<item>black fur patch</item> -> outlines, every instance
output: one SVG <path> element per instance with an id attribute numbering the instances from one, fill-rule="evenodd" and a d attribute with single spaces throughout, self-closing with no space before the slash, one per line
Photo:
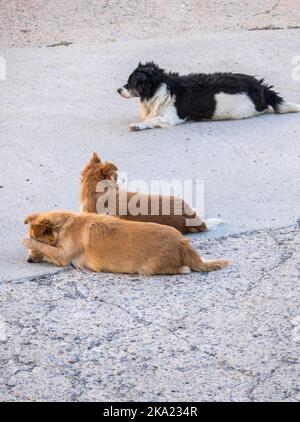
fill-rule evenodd
<path id="1" fill-rule="evenodd" d="M 215 95 L 219 93 L 233 94 L 247 94 L 254 104 L 257 111 L 261 112 L 267 109 L 269 105 L 277 112 L 279 105 L 284 101 L 276 92 L 271 89 L 274 87 L 266 85 L 263 80 L 259 80 L 252 76 L 248 75 L 235 73 L 191 74 L 181 76 L 177 73 L 171 72 L 167 72 L 151 61 L 138 66 L 129 77 L 126 87 L 136 92 L 142 101 L 151 99 L 159 87 L 163 82 L 167 87 L 171 94 L 175 96 L 175 104 L 178 116 L 182 119 L 199 120 L 210 119 L 213 117 L 216 107 Z"/>

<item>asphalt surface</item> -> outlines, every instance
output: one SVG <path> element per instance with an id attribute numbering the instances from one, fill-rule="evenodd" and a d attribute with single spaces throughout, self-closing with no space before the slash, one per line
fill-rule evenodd
<path id="1" fill-rule="evenodd" d="M 65 42 L 82 43 L 126 41 L 133 41 L 144 39 L 169 38 L 176 37 L 180 34 L 184 36 L 194 35 L 200 31 L 247 30 L 277 30 L 299 28 L 300 16 L 300 0 L 253 0 L 249 1 L 239 0 L 224 1 L 218 0 L 149 0 L 145 1 L 135 0 L 11 0 L 7 2 L 1 2 L 0 21 L 0 45 L 4 47 L 45 46 Z"/>
<path id="2" fill-rule="evenodd" d="M 150 185 L 151 180 L 204 180 L 205 217 L 222 217 L 227 225 L 207 236 L 216 236 L 267 227 L 279 227 L 294 224 L 299 216 L 299 145 L 296 134 L 300 123 L 300 114 L 279 115 L 265 115 L 241 121 L 189 123 L 166 130 L 159 129 L 136 133 L 128 132 L 128 126 L 139 119 L 138 101 L 122 99 L 115 91 L 126 79 L 139 60 L 153 59 L 166 68 L 183 72 L 229 70 L 255 74 L 273 83 L 283 96 L 291 101 L 300 102 L 300 82 L 292 79 L 292 58 L 296 56 L 295 41 L 299 35 L 298 30 L 230 33 L 203 33 L 198 37 L 90 45 L 71 45 L 67 47 L 2 49 L 0 53 L 6 59 L 7 79 L 1 82 L 1 141 L 4 146 L 0 159 L 0 164 L 3 169 L 0 193 L 1 230 L 3 239 L 0 248 L 1 279 L 13 279 L 51 271 L 44 265 L 31 265 L 25 262 L 25 250 L 18 242 L 27 232 L 22 220 L 29 212 L 59 208 L 79 210 L 79 176 L 92 151 L 98 151 L 102 157 L 117 164 L 121 172 L 127 172 L 129 181 L 142 180 Z M 231 52 L 230 57 L 224 55 L 224 45 Z"/>
<path id="3" fill-rule="evenodd" d="M 94 274 L 72 271 L 2 283 L 0 296 L 1 312 L 5 317 L 0 358 L 1 400 L 10 401 L 261 401 L 300 401 L 300 315 L 299 253 L 300 239 L 299 227 L 294 226 L 285 229 L 267 230 L 206 242 L 194 238 L 193 244 L 207 256 L 219 256 L 225 254 L 234 260 L 234 264 L 221 272 L 167 277 L 146 277 Z"/>

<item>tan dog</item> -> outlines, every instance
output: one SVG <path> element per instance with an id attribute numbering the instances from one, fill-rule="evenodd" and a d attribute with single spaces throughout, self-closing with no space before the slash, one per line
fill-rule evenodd
<path id="1" fill-rule="evenodd" d="M 196 251 L 190 245 L 188 240 L 181 235 L 176 229 L 151 223 L 130 222 L 115 217 L 86 213 L 76 213 L 65 211 L 55 211 L 51 212 L 30 214 L 25 220 L 25 224 L 29 224 L 28 238 L 22 239 L 21 243 L 31 250 L 27 261 L 34 262 L 47 261 L 60 266 L 66 266 L 70 264 L 80 268 L 85 267 L 94 271 L 122 273 L 136 273 L 145 275 L 158 274 L 182 274 L 194 271 L 210 271 L 220 269 L 228 265 L 229 261 L 221 260 L 203 261 Z"/>
<path id="2" fill-rule="evenodd" d="M 82 212 L 97 212 L 97 201 L 102 198 L 105 191 L 97 192 L 97 186 L 99 182 L 110 181 L 109 195 L 113 196 L 116 206 L 112 211 L 108 210 L 108 214 L 132 221 L 149 222 L 170 226 L 176 228 L 182 233 L 188 233 L 203 232 L 221 223 L 221 219 L 210 219 L 209 225 L 199 216 L 195 212 L 184 200 L 172 196 L 150 195 L 133 192 L 126 192 L 121 190 L 117 183 L 117 173 L 118 169 L 113 163 L 107 162 L 101 162 L 99 156 L 94 152 L 89 162 L 81 174 L 81 189 L 80 200 Z M 144 216 L 141 212 L 136 215 L 132 215 L 130 211 L 130 204 L 132 202 L 138 206 L 143 202 L 146 206 L 146 211 Z M 168 215 L 163 215 L 164 204 L 169 204 Z M 157 205 L 155 215 L 151 215 L 155 202 Z M 125 207 L 125 215 L 121 215 L 120 208 Z M 193 225 L 188 226 L 188 222 Z"/>

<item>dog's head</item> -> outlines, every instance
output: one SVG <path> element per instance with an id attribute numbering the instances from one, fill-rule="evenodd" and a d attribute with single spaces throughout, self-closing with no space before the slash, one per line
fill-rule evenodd
<path id="1" fill-rule="evenodd" d="M 109 162 L 101 162 L 99 155 L 95 151 L 91 157 L 88 163 L 81 173 L 81 181 L 84 182 L 86 181 L 98 183 L 102 180 L 109 180 L 115 182 L 117 181 L 118 175 L 117 173 L 118 169 L 113 163 Z"/>
<path id="2" fill-rule="evenodd" d="M 63 213 L 57 212 L 52 212 L 48 213 L 36 213 L 30 214 L 24 219 L 24 224 L 28 224 L 28 237 L 39 241 L 48 245 L 55 246 L 58 240 L 60 231 L 62 227 L 66 220 Z M 35 250 L 31 249 L 27 258 L 27 262 L 41 262 L 45 260 L 44 256 Z"/>
<path id="3" fill-rule="evenodd" d="M 101 162 L 100 157 L 94 152 L 91 157 L 89 162 L 83 170 L 81 174 L 81 191 L 80 195 L 81 211 L 86 212 L 96 212 L 96 204 L 99 197 L 101 195 L 102 189 L 97 189 L 97 188 L 101 182 L 107 183 L 106 180 L 110 183 L 116 184 L 118 176 L 117 172 L 118 168 L 112 163 L 108 162 Z"/>
<path id="4" fill-rule="evenodd" d="M 164 73 L 163 69 L 159 68 L 159 66 L 152 62 L 147 63 L 143 64 L 140 63 L 136 69 L 132 72 L 128 79 L 127 84 L 121 87 L 117 90 L 119 94 L 125 98 L 140 97 L 142 100 L 151 98 L 159 87 L 162 81 L 162 77 Z"/>

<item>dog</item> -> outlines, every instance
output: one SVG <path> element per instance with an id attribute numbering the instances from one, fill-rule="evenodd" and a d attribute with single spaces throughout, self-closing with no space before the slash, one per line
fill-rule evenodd
<path id="1" fill-rule="evenodd" d="M 154 63 L 150 62 L 143 64 L 139 64 L 129 77 L 128 82 L 117 90 L 123 98 L 140 97 L 141 116 L 143 121 L 130 125 L 130 130 L 137 131 L 154 128 L 164 128 L 180 124 L 189 120 L 193 121 L 210 120 L 232 120 L 248 118 L 267 112 L 283 113 L 300 112 L 300 105 L 284 101 L 282 97 L 263 81 L 264 79 L 259 80 L 252 76 L 237 73 L 189 74 L 181 77 L 178 73 L 167 72 Z"/>
<path id="2" fill-rule="evenodd" d="M 54 211 L 50 212 L 29 214 L 25 219 L 24 223 L 29 224 L 28 237 L 21 240 L 22 244 L 30 250 L 27 261 L 32 262 L 48 261 L 58 266 L 67 266 L 71 264 L 78 268 L 85 268 L 97 272 L 104 272 L 138 274 L 143 275 L 186 274 L 192 271 L 211 271 L 223 268 L 229 264 L 229 260 L 218 260 L 204 261 L 183 235 L 174 228 L 153 223 L 132 222 L 109 216 L 90 213 L 78 213 L 66 211 Z"/>
<path id="3" fill-rule="evenodd" d="M 151 195 L 134 192 L 130 192 L 122 191 L 117 182 L 118 175 L 117 173 L 118 169 L 115 164 L 108 162 L 102 162 L 98 154 L 95 151 L 81 174 L 80 212 L 105 213 L 131 221 L 150 222 L 170 226 L 175 228 L 184 234 L 189 233 L 205 232 L 209 229 L 213 229 L 224 222 L 220 219 L 216 218 L 207 219 L 205 222 L 184 200 L 173 196 Z M 110 207 L 99 209 L 99 200 L 101 200 L 101 205 L 107 205 L 106 199 L 107 195 L 115 206 L 111 209 Z M 109 182 L 107 186 L 108 194 L 102 189 L 97 188 L 99 182 L 105 182 Z M 137 205 L 138 211 L 133 212 L 131 208 L 130 204 Z M 153 210 L 156 204 L 155 215 L 151 215 L 151 211 Z M 167 205 L 167 211 L 168 215 L 165 215 L 165 205 Z M 145 207 L 145 213 L 142 212 Z M 143 202 L 144 206 L 140 206 Z"/>

